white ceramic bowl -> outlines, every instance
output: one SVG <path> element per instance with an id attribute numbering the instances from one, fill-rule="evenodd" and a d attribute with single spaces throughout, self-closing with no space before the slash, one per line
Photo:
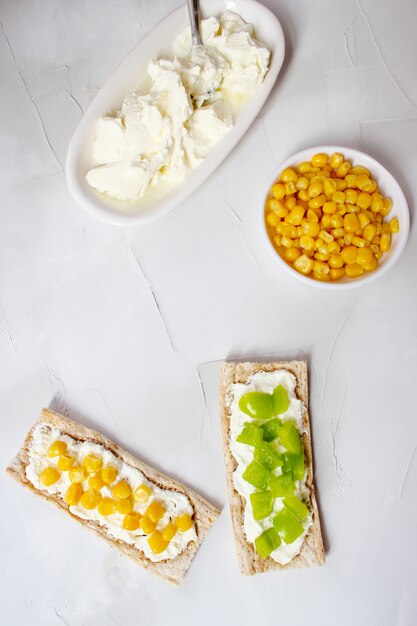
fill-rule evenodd
<path id="1" fill-rule="evenodd" d="M 91 166 L 96 120 L 110 111 L 120 107 L 126 95 L 140 88 L 146 78 L 147 64 L 152 59 L 171 54 L 174 39 L 189 23 L 186 5 L 173 11 L 150 31 L 127 56 L 99 92 L 87 110 L 70 143 L 67 155 L 66 170 L 68 187 L 76 202 L 90 214 L 108 223 L 116 224 L 133 225 L 152 221 L 166 214 L 183 201 L 203 183 L 229 154 L 255 119 L 273 87 L 283 62 L 285 45 L 281 26 L 275 15 L 265 7 L 254 0 L 200 0 L 202 18 L 213 15 L 219 16 L 228 9 L 236 12 L 249 22 L 254 24 L 257 36 L 272 52 L 269 70 L 262 85 L 237 115 L 235 126 L 214 149 L 207 159 L 176 188 L 162 198 L 143 207 L 136 207 L 130 203 L 115 200 L 90 188 L 84 177 Z"/>
<path id="2" fill-rule="evenodd" d="M 410 214 L 406 198 L 396 179 L 376 160 L 364 152 L 346 147 L 325 145 L 312 147 L 301 151 L 291 156 L 277 167 L 274 174 L 270 179 L 261 199 L 261 226 L 269 248 L 278 264 L 294 277 L 308 285 L 326 289 L 340 290 L 358 287 L 368 284 L 385 274 L 396 262 L 402 253 L 406 245 L 409 233 L 410 223 Z M 367 272 L 360 277 L 353 279 L 345 278 L 336 282 L 324 282 L 313 279 L 298 272 L 283 260 L 274 247 L 267 233 L 264 220 L 264 206 L 271 187 L 282 170 L 287 167 L 295 166 L 304 161 L 309 161 L 313 155 L 322 152 L 329 154 L 333 152 L 341 152 L 347 160 L 351 161 L 353 166 L 362 165 L 369 169 L 373 179 L 375 179 L 382 194 L 392 199 L 393 205 L 389 218 L 396 217 L 400 220 L 400 232 L 392 236 L 392 246 L 390 252 L 383 255 L 376 269 L 371 272 Z"/>

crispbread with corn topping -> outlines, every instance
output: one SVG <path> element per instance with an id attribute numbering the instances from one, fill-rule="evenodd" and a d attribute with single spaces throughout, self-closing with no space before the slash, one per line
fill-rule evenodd
<path id="1" fill-rule="evenodd" d="M 251 575 L 272 570 L 279 570 L 317 565 L 322 565 L 325 559 L 318 508 L 315 496 L 313 480 L 313 466 L 310 423 L 308 412 L 308 384 L 307 365 L 306 361 L 292 361 L 288 362 L 226 362 L 223 366 L 221 380 L 220 399 L 221 427 L 231 514 L 240 571 L 244 575 Z M 296 394 L 305 407 L 303 419 L 304 431 L 302 436 L 307 474 L 306 485 L 310 489 L 312 513 L 312 525 L 307 535 L 300 551 L 288 564 L 282 565 L 271 558 L 262 559 L 257 553 L 253 544 L 247 541 L 244 529 L 244 516 L 245 500 L 235 489 L 233 481 L 233 474 L 237 466 L 229 445 L 230 437 L 230 409 L 227 397 L 231 384 L 238 383 L 247 383 L 255 373 L 264 371 L 269 372 L 284 368 L 296 377 Z"/>
<path id="2" fill-rule="evenodd" d="M 104 539 L 112 546 L 134 559 L 145 568 L 150 570 L 165 580 L 176 586 L 180 584 L 210 527 L 216 520 L 219 514 L 217 509 L 193 490 L 188 488 L 153 468 L 126 451 L 103 435 L 67 418 L 49 410 L 43 409 L 39 420 L 29 432 L 26 437 L 23 446 L 6 470 L 9 475 L 18 482 L 43 498 L 52 502 L 84 526 L 88 528 Z M 72 514 L 60 494 L 50 494 L 35 487 L 26 476 L 26 467 L 29 462 L 29 449 L 33 428 L 39 423 L 55 428 L 75 439 L 81 441 L 88 441 L 99 444 L 111 452 L 122 461 L 128 465 L 139 470 L 153 483 L 164 489 L 176 491 L 187 496 L 194 510 L 194 520 L 197 537 L 197 542 L 191 541 L 179 555 L 173 558 L 155 562 L 147 558 L 140 549 L 112 536 L 105 527 L 92 520 L 84 520 Z"/>

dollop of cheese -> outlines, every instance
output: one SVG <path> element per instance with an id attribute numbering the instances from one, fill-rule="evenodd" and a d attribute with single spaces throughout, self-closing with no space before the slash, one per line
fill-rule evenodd
<path id="1" fill-rule="evenodd" d="M 212 17 L 201 22 L 202 46 L 192 46 L 189 28 L 180 34 L 174 42 L 174 57 L 150 61 L 147 71 L 151 84 L 147 94 L 132 93 L 126 97 L 120 110 L 97 120 L 91 167 L 86 176 L 87 183 L 95 190 L 121 200 L 138 201 L 153 187 L 162 181 L 177 185 L 208 156 L 215 146 L 234 126 L 234 116 L 241 105 L 261 84 L 268 69 L 270 52 L 255 39 L 253 26 L 231 11 L 226 11 L 219 19 Z"/>

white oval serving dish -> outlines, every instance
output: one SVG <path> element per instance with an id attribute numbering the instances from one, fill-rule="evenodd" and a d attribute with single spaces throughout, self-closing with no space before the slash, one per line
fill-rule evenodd
<path id="1" fill-rule="evenodd" d="M 246 21 L 254 24 L 256 35 L 272 52 L 269 70 L 263 83 L 237 115 L 234 127 L 200 166 L 190 173 L 182 183 L 162 198 L 142 207 L 113 199 L 90 188 L 84 176 L 91 167 L 96 120 L 110 111 L 120 108 L 124 98 L 130 93 L 140 89 L 146 78 L 147 65 L 151 59 L 171 55 L 175 37 L 189 24 L 186 4 L 174 10 L 145 36 L 121 63 L 93 100 L 76 130 L 69 146 L 66 162 L 66 173 L 69 190 L 78 204 L 90 214 L 108 223 L 123 225 L 134 225 L 152 221 L 168 213 L 197 189 L 213 172 L 229 154 L 255 119 L 273 87 L 283 62 L 285 45 L 281 26 L 275 15 L 267 8 L 254 0 L 200 0 L 202 17 L 219 16 L 226 10 L 231 10 L 242 16 Z"/>
<path id="2" fill-rule="evenodd" d="M 399 184 L 389 171 L 375 159 L 364 152 L 346 147 L 323 145 L 309 148 L 301 151 L 291 156 L 275 168 L 275 173 L 270 178 L 260 200 L 262 209 L 262 227 L 268 246 L 277 262 L 295 278 L 310 286 L 334 290 L 342 290 L 359 287 L 368 284 L 385 274 L 397 261 L 401 255 L 406 245 L 409 233 L 410 223 L 410 215 L 407 200 Z M 381 192 L 385 196 L 391 198 L 393 206 L 388 218 L 398 217 L 400 225 L 400 232 L 392 236 L 392 246 L 390 252 L 383 255 L 376 269 L 371 272 L 367 272 L 360 277 L 354 279 L 344 278 L 340 281 L 330 282 L 319 281 L 301 274 L 284 261 L 275 249 L 267 233 L 264 220 L 264 211 L 265 201 L 273 184 L 281 171 L 287 167 L 293 167 L 304 161 L 309 161 L 314 154 L 323 152 L 329 154 L 333 152 L 341 152 L 353 165 L 361 165 L 366 167 L 376 181 Z"/>

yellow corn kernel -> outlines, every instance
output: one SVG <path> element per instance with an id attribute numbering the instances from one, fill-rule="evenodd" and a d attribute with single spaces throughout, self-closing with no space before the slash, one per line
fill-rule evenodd
<path id="1" fill-rule="evenodd" d="M 97 472 L 97 473 L 91 475 L 88 479 L 88 483 L 89 487 L 93 489 L 98 491 L 99 490 L 103 487 L 105 483 L 102 479 L 101 472 Z"/>
<path id="2" fill-rule="evenodd" d="M 346 189 L 346 183 L 344 179 L 337 179 L 337 187 L 339 191 L 345 191 Z"/>
<path id="3" fill-rule="evenodd" d="M 50 466 L 45 468 L 40 472 L 39 477 L 39 481 L 45 486 L 49 486 L 57 482 L 60 478 L 60 474 L 55 467 Z"/>
<path id="4" fill-rule="evenodd" d="M 60 455 L 57 464 L 58 469 L 62 470 L 63 471 L 67 471 L 73 466 L 75 459 L 74 457 L 68 454 L 65 453 Z"/>
<path id="5" fill-rule="evenodd" d="M 392 202 L 390 198 L 386 198 L 384 199 L 383 200 L 383 207 L 381 210 L 381 212 L 383 216 L 387 216 L 390 212 L 392 207 Z"/>
<path id="6" fill-rule="evenodd" d="M 281 239 L 281 245 L 285 248 L 290 248 L 294 246 L 293 241 L 292 239 L 287 237 L 288 236 L 282 236 Z"/>
<path id="7" fill-rule="evenodd" d="M 291 210 L 292 209 L 296 206 L 296 199 L 294 196 L 290 196 L 285 202 L 285 205 L 287 209 Z"/>
<path id="8" fill-rule="evenodd" d="M 305 254 L 303 254 L 294 262 L 294 266 L 296 270 L 303 274 L 307 275 L 308 274 L 312 271 L 314 262 Z"/>
<path id="9" fill-rule="evenodd" d="M 344 263 L 342 256 L 339 254 L 332 254 L 329 259 L 328 263 L 330 267 L 334 269 L 343 267 Z"/>
<path id="10" fill-rule="evenodd" d="M 139 514 L 137 513 L 131 512 L 126 514 L 125 513 L 122 524 L 124 529 L 131 531 L 134 531 L 138 529 L 140 524 L 141 518 Z"/>
<path id="11" fill-rule="evenodd" d="M 103 516 L 107 516 L 115 513 L 117 509 L 116 508 L 116 502 L 111 498 L 107 497 L 103 497 L 98 504 L 98 510 L 99 514 Z"/>
<path id="12" fill-rule="evenodd" d="M 139 502 L 143 503 L 147 502 L 152 492 L 151 488 L 146 485 L 142 484 L 137 487 L 134 493 L 134 499 Z"/>
<path id="13" fill-rule="evenodd" d="M 329 162 L 332 168 L 335 169 L 339 168 L 342 164 L 344 160 L 344 158 L 343 154 L 337 152 L 333 152 L 330 157 Z"/>
<path id="14" fill-rule="evenodd" d="M 356 204 L 358 196 L 358 192 L 354 189 L 348 188 L 350 189 L 346 189 L 345 194 L 345 200 L 347 203 Z"/>
<path id="15" fill-rule="evenodd" d="M 289 196 L 295 194 L 297 191 L 297 189 L 294 182 L 290 181 L 285 183 L 285 192 L 287 196 Z"/>
<path id="16" fill-rule="evenodd" d="M 370 207 L 372 212 L 375 213 L 380 213 L 384 208 L 384 204 L 383 199 L 381 195 L 377 193 L 373 193 L 375 194 L 372 194 L 372 199 Z"/>
<path id="17" fill-rule="evenodd" d="M 283 184 L 279 183 L 275 183 L 272 187 L 272 193 L 275 199 L 278 200 L 282 200 L 285 196 L 285 188 Z"/>
<path id="18" fill-rule="evenodd" d="M 369 265 L 375 257 L 374 256 L 370 248 L 362 248 L 358 250 L 358 251 L 356 262 L 357 263 L 362 266 Z"/>
<path id="19" fill-rule="evenodd" d="M 352 263 L 354 264 L 349 264 L 345 266 L 345 275 L 349 278 L 353 278 L 361 276 L 364 272 L 364 268 L 360 265 L 356 263 Z"/>
<path id="20" fill-rule="evenodd" d="M 324 242 L 328 244 L 332 242 L 334 239 L 333 235 L 332 235 L 324 230 L 321 230 L 319 234 L 319 238 L 323 240 Z"/>
<path id="21" fill-rule="evenodd" d="M 317 167 L 321 168 L 327 165 L 329 158 L 327 154 L 323 153 L 316 153 L 311 159 L 311 163 L 313 167 Z"/>
<path id="22" fill-rule="evenodd" d="M 317 221 L 315 222 L 308 222 L 304 224 L 303 223 L 302 230 L 303 234 L 308 236 L 311 237 L 317 237 L 320 231 L 320 226 Z"/>
<path id="23" fill-rule="evenodd" d="M 161 503 L 157 501 L 153 501 L 147 508 L 145 514 L 145 515 L 155 523 L 157 523 L 163 516 L 165 512 L 165 508 L 164 507 Z"/>
<path id="24" fill-rule="evenodd" d="M 330 275 L 330 273 L 326 274 L 322 274 L 318 272 L 313 271 L 313 273 L 312 275 L 314 279 L 319 281 L 322 282 L 328 282 L 331 280 Z"/>
<path id="25" fill-rule="evenodd" d="M 360 228 L 360 224 L 356 214 L 346 214 L 344 217 L 344 228 L 347 233 L 354 233 Z"/>
<path id="26" fill-rule="evenodd" d="M 88 474 L 100 472 L 102 466 L 102 462 L 101 458 L 93 454 L 89 454 L 84 458 L 83 465 L 83 466 L 85 470 Z"/>
<path id="27" fill-rule="evenodd" d="M 296 182 L 296 188 L 299 190 L 307 190 L 309 186 L 309 182 L 308 178 L 301 176 Z"/>
<path id="28" fill-rule="evenodd" d="M 347 161 L 343 161 L 343 163 L 337 168 L 336 173 L 336 177 L 339 178 L 345 178 L 351 167 L 351 164 Z"/>
<path id="29" fill-rule="evenodd" d="M 302 162 L 296 168 L 298 173 L 303 174 L 310 172 L 312 167 L 310 162 Z"/>
<path id="30" fill-rule="evenodd" d="M 279 223 L 280 219 L 278 215 L 272 211 L 267 214 L 266 219 L 267 224 L 274 227 Z"/>
<path id="31" fill-rule="evenodd" d="M 330 231 L 333 236 L 337 239 L 344 237 L 345 233 L 344 229 L 342 228 L 335 228 Z M 340 241 L 339 244 L 340 246 Z"/>
<path id="32" fill-rule="evenodd" d="M 333 241 L 327 245 L 327 250 L 328 254 L 336 254 L 340 252 L 340 245 L 336 242 L 338 241 Z"/>
<path id="33" fill-rule="evenodd" d="M 326 195 L 325 197 L 324 193 L 313 198 L 308 202 L 308 206 L 313 209 L 314 209 L 322 207 L 327 200 Z"/>
<path id="34" fill-rule="evenodd" d="M 122 500 L 118 500 L 116 503 L 116 506 L 118 513 L 123 514 L 121 515 L 127 514 L 132 512 L 134 507 L 132 498 L 126 498 Z"/>
<path id="35" fill-rule="evenodd" d="M 344 221 L 342 216 L 338 214 L 334 214 L 333 216 L 332 214 L 331 225 L 334 228 L 342 228 L 344 224 Z"/>
<path id="36" fill-rule="evenodd" d="M 294 169 L 289 167 L 284 169 L 281 173 L 280 180 L 285 183 L 292 182 L 294 183 L 297 180 L 298 176 Z"/>
<path id="37" fill-rule="evenodd" d="M 313 250 L 315 246 L 315 241 L 313 237 L 305 235 L 304 235 L 300 237 L 300 247 L 307 250 Z"/>
<path id="38" fill-rule="evenodd" d="M 151 549 L 155 554 L 159 554 L 163 552 L 168 546 L 168 542 L 164 539 L 159 531 L 155 531 L 147 540 L 149 545 Z"/>
<path id="39" fill-rule="evenodd" d="M 281 204 L 281 201 L 279 201 L 274 198 L 268 198 L 266 202 L 266 209 L 277 213 Z"/>
<path id="40" fill-rule="evenodd" d="M 154 522 L 147 517 L 145 516 L 140 519 L 140 526 L 144 533 L 148 535 L 154 532 L 154 531 L 156 527 Z"/>
<path id="41" fill-rule="evenodd" d="M 364 239 L 368 241 L 372 241 L 376 234 L 377 230 L 376 226 L 370 223 L 366 225 L 364 229 L 363 234 Z"/>
<path id="42" fill-rule="evenodd" d="M 302 221 L 305 211 L 304 207 L 299 206 L 295 206 L 286 217 L 285 220 L 289 224 L 297 226 L 301 224 L 301 219 Z"/>
<path id="43" fill-rule="evenodd" d="M 177 527 L 171 521 L 162 531 L 162 537 L 165 541 L 169 542 L 174 537 L 177 532 Z"/>
<path id="44" fill-rule="evenodd" d="M 313 181 L 315 182 L 311 182 L 310 186 L 308 188 L 308 193 L 311 199 L 312 198 L 319 196 L 323 191 L 323 183 L 320 181 Z"/>
<path id="45" fill-rule="evenodd" d="M 337 204 L 337 214 L 343 216 L 345 215 L 347 211 L 346 206 L 344 203 L 341 203 Z"/>
<path id="46" fill-rule="evenodd" d="M 316 260 L 314 263 L 313 268 L 314 272 L 318 273 L 319 274 L 328 274 L 330 269 L 328 264 L 324 262 Z"/>
<path id="47" fill-rule="evenodd" d="M 318 217 L 316 213 L 313 210 L 309 209 L 307 211 L 307 218 L 308 222 L 315 223 L 317 223 L 319 218 Z"/>
<path id="48" fill-rule="evenodd" d="M 131 497 L 132 493 L 131 487 L 127 481 L 121 479 L 111 490 L 113 497 L 117 500 L 122 500 Z"/>
<path id="49" fill-rule="evenodd" d="M 361 237 L 355 236 L 352 238 L 352 245 L 361 248 L 368 246 L 369 246 L 369 242 Z"/>
<path id="50" fill-rule="evenodd" d="M 86 474 L 84 468 L 80 466 L 72 466 L 72 467 L 69 471 L 69 476 L 70 482 L 75 483 L 82 483 L 86 478 Z"/>
<path id="51" fill-rule="evenodd" d="M 368 209 L 371 205 L 372 199 L 370 195 L 367 193 L 363 192 L 359 194 L 357 201 L 357 205 L 362 209 Z"/>
<path id="52" fill-rule="evenodd" d="M 275 235 L 273 238 L 273 243 L 274 243 L 276 247 L 280 247 L 282 244 L 281 236 L 279 235 Z"/>
<path id="53" fill-rule="evenodd" d="M 314 259 L 316 259 L 318 261 L 327 261 L 329 260 L 329 256 L 327 253 L 323 253 L 317 252 L 314 255 Z"/>
<path id="54" fill-rule="evenodd" d="M 64 495 L 64 500 L 67 505 L 71 506 L 75 506 L 79 503 L 80 499 L 83 494 L 83 489 L 80 483 L 74 483 L 69 486 L 66 491 Z"/>
<path id="55" fill-rule="evenodd" d="M 308 202 L 310 198 L 308 191 L 304 190 L 300 190 L 298 194 L 299 201 L 300 200 L 304 202 Z"/>
<path id="56" fill-rule="evenodd" d="M 337 191 L 337 181 L 329 178 L 324 181 L 323 186 L 324 193 L 328 196 L 330 196 L 335 192 Z"/>
<path id="57" fill-rule="evenodd" d="M 364 189 L 370 182 L 368 175 L 363 174 L 357 176 L 356 183 L 357 188 L 361 190 L 362 191 L 364 191 Z"/>
<path id="58" fill-rule="evenodd" d="M 328 214 L 324 214 L 321 220 L 321 225 L 323 229 L 327 229 L 330 230 L 332 225 L 332 218 L 333 216 Z"/>
<path id="59" fill-rule="evenodd" d="M 275 228 L 276 233 L 280 235 L 282 235 L 284 230 L 286 227 L 286 226 L 285 222 L 279 222 Z"/>
<path id="60" fill-rule="evenodd" d="M 370 176 L 370 173 L 368 169 L 362 166 L 355 166 L 351 168 L 350 173 L 359 176 L 364 175 L 368 177 Z"/>
<path id="61" fill-rule="evenodd" d="M 344 263 L 348 264 L 352 264 L 356 262 L 358 252 L 358 248 L 354 246 L 348 246 L 341 250 L 341 256 Z"/>
<path id="62" fill-rule="evenodd" d="M 66 452 L 67 446 L 65 442 L 58 440 L 54 442 L 48 447 L 47 454 L 48 458 L 53 458 L 58 456 Z"/>
<path id="63" fill-rule="evenodd" d="M 333 193 L 332 197 L 332 201 L 336 203 L 344 203 L 345 201 L 345 193 L 342 191 L 337 191 Z"/>
<path id="64" fill-rule="evenodd" d="M 383 220 L 383 218 L 382 213 L 377 213 L 375 216 L 375 222 L 381 224 L 382 224 Z"/>
<path id="65" fill-rule="evenodd" d="M 391 233 L 398 233 L 399 231 L 399 220 L 396 218 L 392 218 L 389 223 Z"/>
<path id="66" fill-rule="evenodd" d="M 334 268 L 330 269 L 329 275 L 332 280 L 339 280 L 345 276 L 345 270 L 342 266 L 341 268 Z"/>
<path id="67" fill-rule="evenodd" d="M 176 517 L 175 516 L 174 522 L 177 528 L 180 532 L 184 532 L 188 530 L 192 527 L 193 523 L 191 518 L 189 514 L 185 513 L 180 516 Z"/>
<path id="68" fill-rule="evenodd" d="M 377 189 L 377 182 L 371 179 L 369 182 L 364 185 L 363 190 L 364 191 L 368 193 L 372 193 L 376 191 Z"/>
<path id="69" fill-rule="evenodd" d="M 360 207 L 356 205 L 349 203 L 347 203 L 344 205 L 346 209 L 346 213 L 355 213 L 359 214 L 360 212 Z M 339 206 L 341 206 L 340 204 Z"/>
<path id="70" fill-rule="evenodd" d="M 357 185 L 357 176 L 354 174 L 347 174 L 345 178 L 347 189 L 354 189 Z"/>
<path id="71" fill-rule="evenodd" d="M 360 224 L 360 228 L 363 229 L 369 224 L 370 224 L 371 221 L 368 216 L 365 212 L 360 212 L 358 215 L 358 219 Z"/>
<path id="72" fill-rule="evenodd" d="M 391 244 L 391 235 L 387 233 L 382 233 L 381 237 L 380 248 L 381 252 L 387 252 L 390 250 Z"/>
<path id="73" fill-rule="evenodd" d="M 301 254 L 297 248 L 293 247 L 291 248 L 287 248 L 285 251 L 284 256 L 285 260 L 291 263 L 295 261 Z"/>
<path id="74" fill-rule="evenodd" d="M 88 510 L 92 510 L 97 507 L 101 499 L 101 495 L 99 492 L 92 489 L 89 489 L 83 493 L 80 499 L 80 505 Z"/>
<path id="75" fill-rule="evenodd" d="M 370 249 L 376 257 L 376 253 L 379 252 L 380 252 L 380 237 L 378 242 L 372 242 L 370 246 Z"/>
<path id="76" fill-rule="evenodd" d="M 325 202 L 323 206 L 323 213 L 328 214 L 332 214 L 336 213 L 337 209 L 337 204 L 333 201 L 331 202 Z"/>
<path id="77" fill-rule="evenodd" d="M 289 224 L 285 223 L 282 229 L 282 233 L 285 237 L 289 237 L 291 239 L 295 239 L 298 235 L 298 231 L 296 227 L 296 226 Z"/>
<path id="78" fill-rule="evenodd" d="M 103 481 L 106 485 L 108 485 L 115 481 L 117 476 L 117 471 L 113 466 L 109 466 L 104 468 L 101 470 L 101 477 Z"/>

